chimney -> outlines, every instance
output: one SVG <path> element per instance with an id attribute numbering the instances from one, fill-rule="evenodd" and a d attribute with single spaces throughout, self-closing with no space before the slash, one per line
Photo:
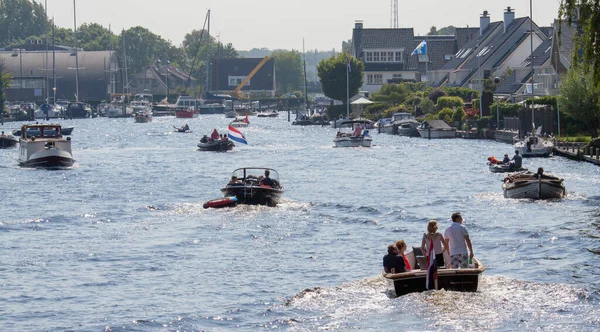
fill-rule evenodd
<path id="1" fill-rule="evenodd" d="M 506 33 L 506 32 L 515 19 L 515 15 L 513 10 L 512 10 L 510 6 L 508 6 L 505 11 L 504 14 L 504 33 Z"/>
<path id="2" fill-rule="evenodd" d="M 480 15 L 480 36 L 482 36 L 484 32 L 488 27 L 490 23 L 490 17 L 487 10 L 483 10 L 485 11 Z"/>
<path id="3" fill-rule="evenodd" d="M 355 21 L 355 28 L 356 30 L 360 30 L 363 29 L 363 21 Z"/>

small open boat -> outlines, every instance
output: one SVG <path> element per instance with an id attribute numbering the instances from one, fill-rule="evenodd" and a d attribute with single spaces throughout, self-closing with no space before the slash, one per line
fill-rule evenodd
<path id="1" fill-rule="evenodd" d="M 280 198 L 284 191 L 283 187 L 279 181 L 279 174 L 275 169 L 265 168 L 249 167 L 251 168 L 239 168 L 234 171 L 231 178 L 237 179 L 237 181 L 227 183 L 221 190 L 225 197 L 237 197 L 237 204 L 264 205 L 274 207 L 279 203 Z M 268 173 L 271 185 L 267 185 L 264 180 L 262 182 L 263 175 Z"/>
<path id="2" fill-rule="evenodd" d="M 505 198 L 516 198 L 543 199 L 562 198 L 566 196 L 567 192 L 562 179 L 552 175 L 542 174 L 527 172 L 506 175 L 502 187 Z"/>
<path id="3" fill-rule="evenodd" d="M 511 165 L 503 164 L 498 164 L 488 163 L 489 169 L 491 172 L 495 173 L 499 173 L 518 172 L 527 171 L 527 169 L 522 167 L 516 168 L 509 166 Z"/>
<path id="4" fill-rule="evenodd" d="M 485 271 L 485 266 L 477 258 L 473 258 L 474 267 L 461 269 L 443 268 L 438 268 L 437 273 L 437 288 L 449 291 L 476 292 L 481 274 Z M 414 292 L 422 292 L 427 290 L 426 281 L 427 270 L 422 268 L 418 270 L 411 270 L 407 272 L 399 273 L 383 273 L 384 278 L 388 280 L 388 285 L 392 287 L 396 296 L 400 296 Z M 416 260 L 413 252 L 410 252 L 405 255 L 409 260 L 412 266 L 416 266 Z"/>
<path id="5" fill-rule="evenodd" d="M 222 152 L 232 150 L 234 146 L 235 146 L 233 142 L 228 139 L 206 140 L 205 142 L 203 138 L 197 145 L 200 151 L 213 151 Z"/>
<path id="6" fill-rule="evenodd" d="M 18 139 L 12 135 L 5 135 L 3 132 L 1 136 L 0 134 L 0 149 L 2 148 L 6 148 L 13 147 L 18 143 Z"/>

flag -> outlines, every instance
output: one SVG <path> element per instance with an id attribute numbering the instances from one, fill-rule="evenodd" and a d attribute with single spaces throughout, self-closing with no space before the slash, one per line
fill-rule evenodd
<path id="1" fill-rule="evenodd" d="M 347 52 L 347 68 L 348 72 L 351 72 L 351 59 L 349 54 Z"/>
<path id="2" fill-rule="evenodd" d="M 427 54 L 427 42 L 428 41 L 424 40 L 412 51 L 411 55 L 422 55 Z"/>
<path id="3" fill-rule="evenodd" d="M 434 240 L 430 240 L 429 254 L 427 258 L 428 264 L 426 279 L 426 288 L 429 289 L 435 289 L 436 287 L 437 275 L 437 263 L 435 257 L 435 251 L 433 241 Z"/>
<path id="4" fill-rule="evenodd" d="M 228 136 L 229 138 L 234 141 L 245 144 L 248 144 L 244 135 L 237 129 L 229 125 L 228 131 L 229 129 Z"/>

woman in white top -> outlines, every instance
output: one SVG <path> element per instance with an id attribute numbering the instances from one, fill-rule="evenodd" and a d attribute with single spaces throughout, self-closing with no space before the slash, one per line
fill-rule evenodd
<path id="1" fill-rule="evenodd" d="M 438 228 L 436 220 L 429 220 L 427 227 L 427 233 L 424 233 L 421 248 L 424 255 L 427 256 L 429 255 L 429 250 L 431 241 L 433 241 L 433 244 L 436 262 L 438 267 L 444 267 L 444 257 L 443 253 L 448 250 L 448 245 L 441 233 L 437 232 Z"/>

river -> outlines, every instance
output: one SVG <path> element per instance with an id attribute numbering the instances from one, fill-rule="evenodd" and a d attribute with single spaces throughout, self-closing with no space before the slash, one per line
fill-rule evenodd
<path id="1" fill-rule="evenodd" d="M 228 120 L 221 115 L 209 115 L 187 120 L 156 116 L 151 123 L 139 124 L 130 119 L 102 118 L 60 121 L 64 126 L 75 125 L 72 137 L 75 166 L 65 170 L 22 169 L 17 164 L 17 148 L 0 150 L 0 168 L 3 190 L 0 223 L 0 329 L 4 331 L 207 331 L 278 329 L 297 331 L 366 329 L 379 330 L 598 330 L 600 323 L 600 192 L 600 167 L 559 157 L 524 160 L 524 166 L 534 170 L 540 167 L 565 179 L 568 198 L 550 201 L 510 200 L 502 197 L 501 175 L 488 172 L 486 158 L 514 152 L 509 144 L 484 140 L 408 138 L 374 133 L 373 148 L 333 148 L 335 129 L 327 127 L 295 127 L 281 114 L 280 118 L 250 118 L 250 127 L 241 129 L 249 143 L 222 154 L 195 150 L 200 137 L 215 128 L 224 133 Z M 410 247 L 419 245 L 428 220 L 437 218 L 441 232 L 450 224 L 450 214 L 461 211 L 478 257 L 487 266 L 476 294 L 438 291 L 391 298 L 381 274 L 381 262 L 388 244 L 403 238 Z M 285 191 L 283 202 L 275 208 L 249 206 L 221 209 L 202 209 L 203 202 L 217 197 L 234 169 L 248 166 L 276 168 Z M 194 133 L 174 133 L 173 128 L 188 123 Z M 7 131 L 20 123 L 5 123 L 0 129 Z"/>

